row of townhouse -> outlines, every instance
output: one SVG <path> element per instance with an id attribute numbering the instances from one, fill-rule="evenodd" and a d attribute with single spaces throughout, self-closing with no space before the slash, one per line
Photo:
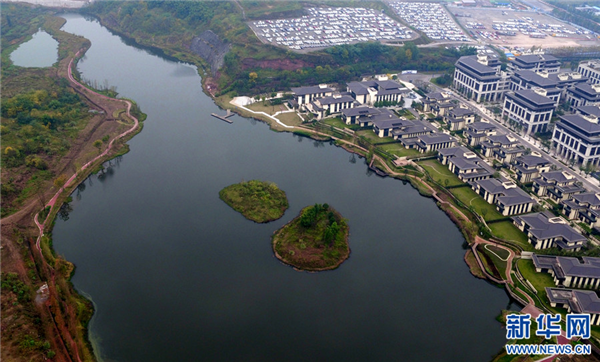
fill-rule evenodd
<path id="1" fill-rule="evenodd" d="M 344 110 L 354 108 L 363 105 L 373 105 L 379 102 L 390 102 L 390 104 L 400 103 L 405 95 L 411 91 L 396 81 L 390 80 L 385 76 L 379 76 L 374 80 L 348 83 L 346 92 L 339 92 L 334 89 L 323 84 L 317 86 L 299 87 L 291 88 L 294 98 L 290 103 L 293 108 L 313 113 L 318 120 L 330 115 L 339 115 Z"/>
<path id="2" fill-rule="evenodd" d="M 462 146 L 439 150 L 438 155 L 438 160 L 444 165 L 462 181 L 468 183 L 474 191 L 478 194 L 487 202 L 496 206 L 496 208 L 502 215 L 507 216 L 531 212 L 535 202 L 531 197 L 512 182 L 504 179 L 500 180 L 493 178 L 494 171 L 491 166 L 473 152 Z"/>

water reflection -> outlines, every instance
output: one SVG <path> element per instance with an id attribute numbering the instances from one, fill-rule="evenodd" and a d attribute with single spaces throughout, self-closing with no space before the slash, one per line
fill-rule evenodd
<path id="1" fill-rule="evenodd" d="M 10 58 L 14 65 L 25 67 L 49 67 L 57 61 L 58 57 L 58 42 L 52 38 L 49 33 L 40 30 L 32 36 L 32 39 L 20 45 L 16 50 L 11 53 Z"/>

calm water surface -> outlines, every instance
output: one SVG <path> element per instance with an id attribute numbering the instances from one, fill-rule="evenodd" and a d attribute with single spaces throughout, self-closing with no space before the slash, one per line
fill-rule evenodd
<path id="1" fill-rule="evenodd" d="M 90 331 L 106 361 L 488 361 L 505 343 L 503 329 L 493 318 L 509 303 L 504 291 L 471 276 L 463 260 L 463 236 L 431 199 L 421 197 L 408 184 L 367 174 L 363 159 L 356 162 L 341 148 L 284 133 L 275 133 L 262 123 L 235 116 L 231 125 L 211 117 L 210 112 L 221 112 L 201 90 L 200 78 L 193 67 L 173 62 L 128 45 L 95 22 L 76 15 L 67 15 L 66 31 L 85 36 L 93 45 L 78 66 L 84 77 L 113 84 L 123 96 L 134 99 L 148 115 L 143 132 L 130 141 L 131 152 L 114 162 L 103 177 L 93 176 L 74 194 L 68 221 L 57 220 L 53 239 L 57 251 L 78 266 L 73 281 L 77 289 L 89 294 L 97 308 Z M 349 220 L 352 255 L 338 270 L 314 274 L 295 271 L 274 259 L 270 245 L 270 235 L 309 204 L 329 202 Z M 251 223 L 218 199 L 218 191 L 229 184 L 257 178 L 276 182 L 288 195 L 290 208 L 281 220 L 267 224 Z"/>
<path id="2" fill-rule="evenodd" d="M 34 34 L 30 40 L 22 44 L 15 50 L 11 53 L 10 57 L 13 64 L 23 67 L 49 67 L 57 61 L 58 57 L 58 42 L 52 38 L 50 34 L 40 30 Z"/>

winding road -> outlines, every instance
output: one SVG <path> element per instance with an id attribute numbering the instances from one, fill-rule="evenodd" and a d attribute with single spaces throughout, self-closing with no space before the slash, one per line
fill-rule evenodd
<path id="1" fill-rule="evenodd" d="M 74 59 L 79 56 L 83 49 L 80 49 L 70 61 L 68 67 L 68 80 L 73 84 L 73 88 L 78 92 L 83 94 L 87 92 L 95 97 L 99 97 L 105 99 L 124 102 L 127 106 L 126 114 L 134 121 L 134 125 L 128 130 L 118 135 L 111 140 L 105 150 L 93 159 L 82 166 L 79 171 L 72 175 L 65 183 L 55 194 L 52 198 L 46 205 L 46 207 L 50 206 L 52 211 L 58 198 L 66 188 L 70 187 L 81 171 L 84 171 L 97 161 L 107 155 L 113 146 L 114 142 L 122 138 L 135 131 L 139 125 L 139 120 L 130 113 L 132 105 L 131 101 L 117 99 L 106 96 L 92 90 L 86 87 L 75 79 L 72 74 L 72 67 Z M 48 216 L 41 224 L 38 219 L 38 214 L 35 214 L 34 221 L 40 232 L 40 234 L 36 241 L 36 246 L 41 253 L 40 243 Z"/>

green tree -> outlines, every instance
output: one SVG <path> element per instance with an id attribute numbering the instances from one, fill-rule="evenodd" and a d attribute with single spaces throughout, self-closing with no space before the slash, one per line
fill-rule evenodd
<path id="1" fill-rule="evenodd" d="M 102 140 L 96 140 L 95 142 L 94 140 L 93 146 L 97 148 L 99 153 L 101 152 L 101 148 L 103 143 Z"/>

